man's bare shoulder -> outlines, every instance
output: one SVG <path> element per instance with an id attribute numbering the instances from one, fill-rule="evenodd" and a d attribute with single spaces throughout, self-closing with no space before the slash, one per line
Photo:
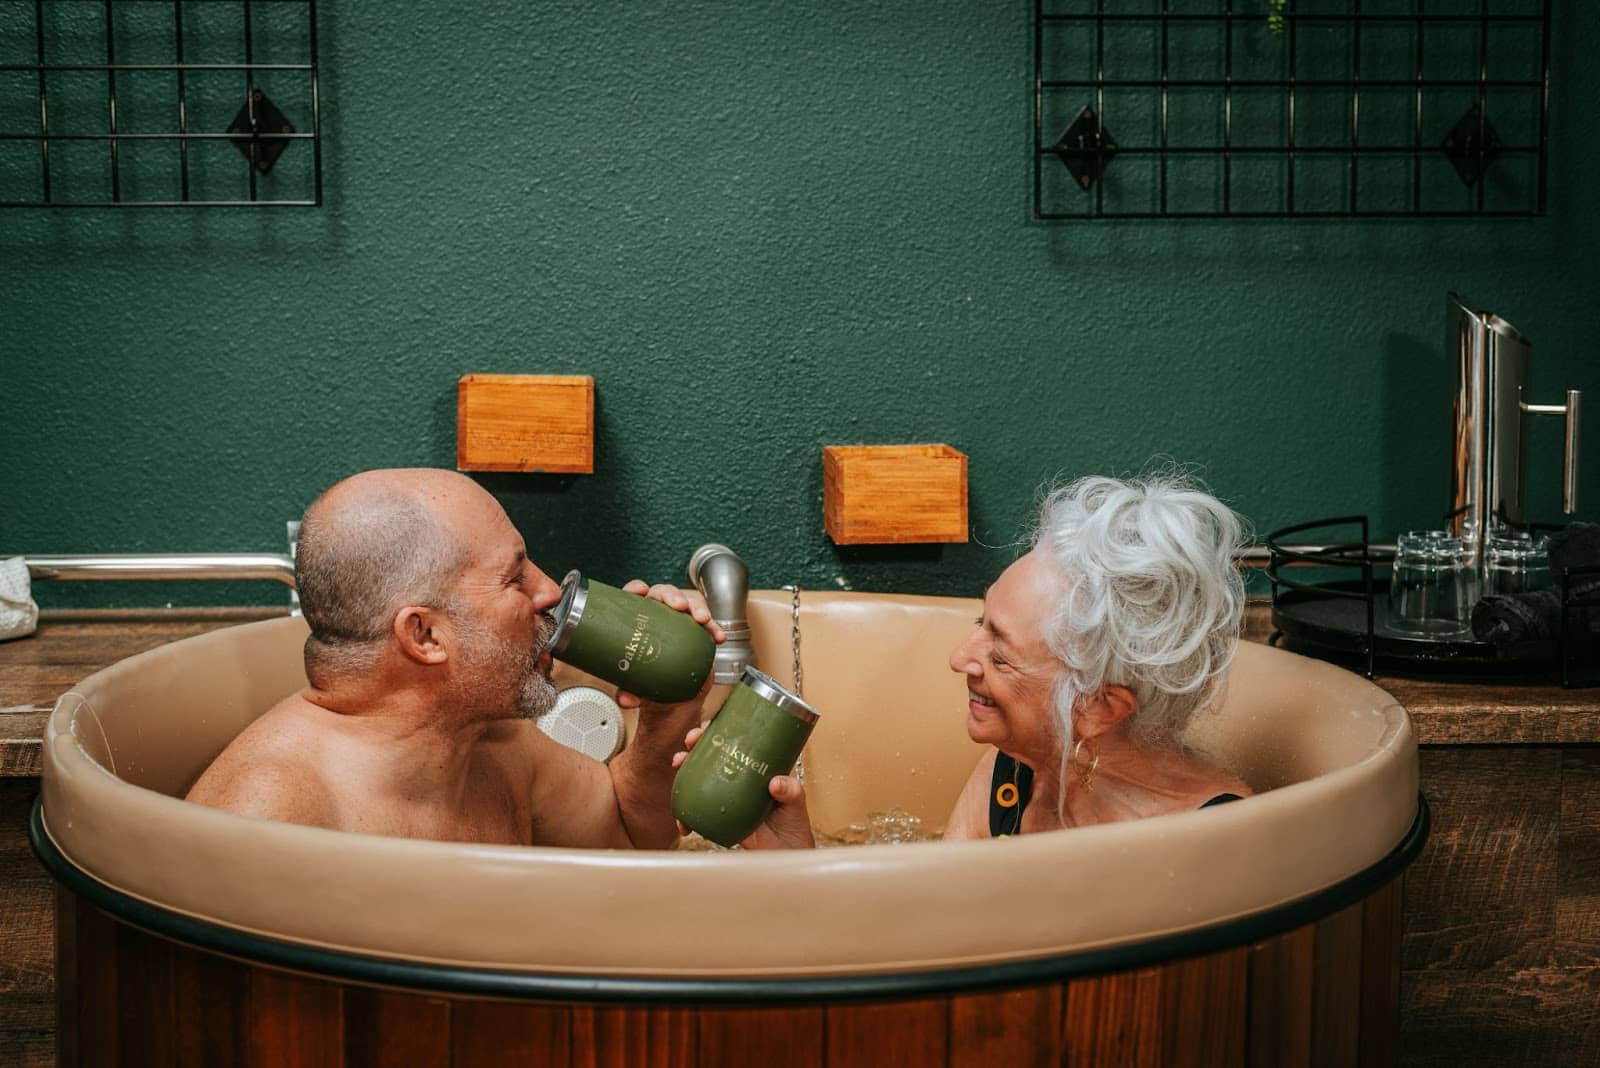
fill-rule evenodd
<path id="1" fill-rule="evenodd" d="M 503 719 L 490 724 L 479 737 L 477 743 L 477 750 L 513 781 L 527 783 L 535 779 L 555 761 L 559 762 L 574 751 L 557 742 L 541 731 L 533 719 Z"/>
<path id="2" fill-rule="evenodd" d="M 318 720 L 321 711 L 298 694 L 282 701 L 260 717 L 223 750 L 189 790 L 186 800 L 242 815 L 315 826 L 336 826 L 336 804 L 319 765 L 306 755 L 320 752 Z"/>
<path id="3" fill-rule="evenodd" d="M 617 798 L 608 765 L 550 738 L 531 720 L 500 720 L 487 729 L 479 740 L 480 752 L 495 764 L 504 780 L 524 806 L 522 810 L 531 829 L 532 844 L 603 848 L 620 848 L 632 845 L 616 818 Z"/>

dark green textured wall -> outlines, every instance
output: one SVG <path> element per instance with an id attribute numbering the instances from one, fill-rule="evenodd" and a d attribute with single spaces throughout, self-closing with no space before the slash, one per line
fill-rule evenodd
<path id="1" fill-rule="evenodd" d="M 346 0 L 322 8 L 326 207 L 288 211 L 0 211 L 0 397 L 7 455 L 0 472 L 0 553 L 283 550 L 283 528 L 325 484 L 362 467 L 454 464 L 454 383 L 463 372 L 591 373 L 598 379 L 596 474 L 485 477 L 549 572 L 580 565 L 601 578 L 677 578 L 696 544 L 722 539 L 748 559 L 756 584 L 975 593 L 1008 559 L 1041 479 L 1092 472 L 1132 473 L 1160 456 L 1189 462 L 1259 529 L 1328 514 L 1369 511 L 1380 534 L 1432 521 L 1445 506 L 1449 370 L 1443 356 L 1444 293 L 1456 287 L 1502 312 L 1535 340 L 1534 394 L 1548 400 L 1570 385 L 1600 397 L 1592 340 L 1599 81 L 1600 11 L 1557 0 L 1549 216 L 1528 221 L 1049 224 L 1031 222 L 1031 3 L 477 3 L 459 13 Z M 821 444 L 943 440 L 969 453 L 973 542 L 962 546 L 836 550 L 821 531 Z M 42 604 L 281 599 L 272 587 L 37 585 Z M 1553 424 L 1540 430 L 1533 481 L 1536 515 L 1555 519 L 1558 479 Z M 1600 490 L 1597 460 L 1583 482 L 1590 516 Z"/>

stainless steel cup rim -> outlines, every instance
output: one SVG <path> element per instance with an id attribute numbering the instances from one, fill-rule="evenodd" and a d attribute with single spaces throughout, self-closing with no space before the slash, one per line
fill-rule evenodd
<path id="1" fill-rule="evenodd" d="M 573 632 L 581 621 L 587 596 L 587 584 L 579 570 L 573 569 L 566 574 L 561 583 L 562 597 L 553 612 L 554 628 L 545 648 L 553 657 L 560 658 L 567 648 Z"/>
<path id="2" fill-rule="evenodd" d="M 814 723 L 820 715 L 818 711 L 767 675 L 752 667 L 745 666 L 740 682 L 749 687 L 759 696 L 807 723 Z"/>

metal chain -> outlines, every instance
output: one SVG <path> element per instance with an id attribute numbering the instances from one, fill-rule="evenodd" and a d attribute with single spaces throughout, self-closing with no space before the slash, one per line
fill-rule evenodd
<path id="1" fill-rule="evenodd" d="M 791 625 L 792 679 L 796 696 L 804 699 L 803 684 L 803 671 L 801 659 L 800 602 L 802 587 L 796 584 L 784 588 L 792 592 Z"/>
<path id="2" fill-rule="evenodd" d="M 801 588 L 799 584 L 783 587 L 791 592 L 791 634 L 792 678 L 794 693 L 803 700 L 803 671 L 801 659 L 800 608 Z M 804 756 L 803 752 L 796 762 L 793 772 L 795 778 L 803 784 L 805 781 Z"/>

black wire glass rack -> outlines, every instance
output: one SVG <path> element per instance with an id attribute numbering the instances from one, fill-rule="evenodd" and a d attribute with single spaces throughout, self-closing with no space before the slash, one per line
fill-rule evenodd
<path id="1" fill-rule="evenodd" d="M 1532 217 L 1545 212 L 1551 36 L 1551 0 L 1212 0 L 1034 0 L 1034 215 L 1038 219 L 1452 217 Z"/>
<path id="2" fill-rule="evenodd" d="M 1468 675 L 1556 675 L 1564 687 L 1600 685 L 1600 641 L 1591 622 L 1600 617 L 1600 565 L 1571 566 L 1554 576 L 1560 616 L 1554 633 L 1501 644 L 1465 635 L 1446 637 L 1418 637 L 1390 628 L 1388 598 L 1393 547 L 1380 548 L 1371 543 L 1367 516 L 1355 515 L 1306 522 L 1274 530 L 1265 536 L 1270 558 L 1265 572 L 1271 588 L 1274 645 L 1284 641 L 1301 651 L 1355 661 L 1370 678 L 1380 665 L 1401 672 L 1423 670 Z M 1532 523 L 1525 527 L 1531 534 L 1552 533 L 1562 525 Z M 1318 537 L 1308 545 L 1300 542 L 1312 534 Z"/>
<path id="3" fill-rule="evenodd" d="M 321 129 L 317 58 L 317 6 L 314 0 L 0 0 L 0 207 L 318 206 L 322 203 Z"/>

